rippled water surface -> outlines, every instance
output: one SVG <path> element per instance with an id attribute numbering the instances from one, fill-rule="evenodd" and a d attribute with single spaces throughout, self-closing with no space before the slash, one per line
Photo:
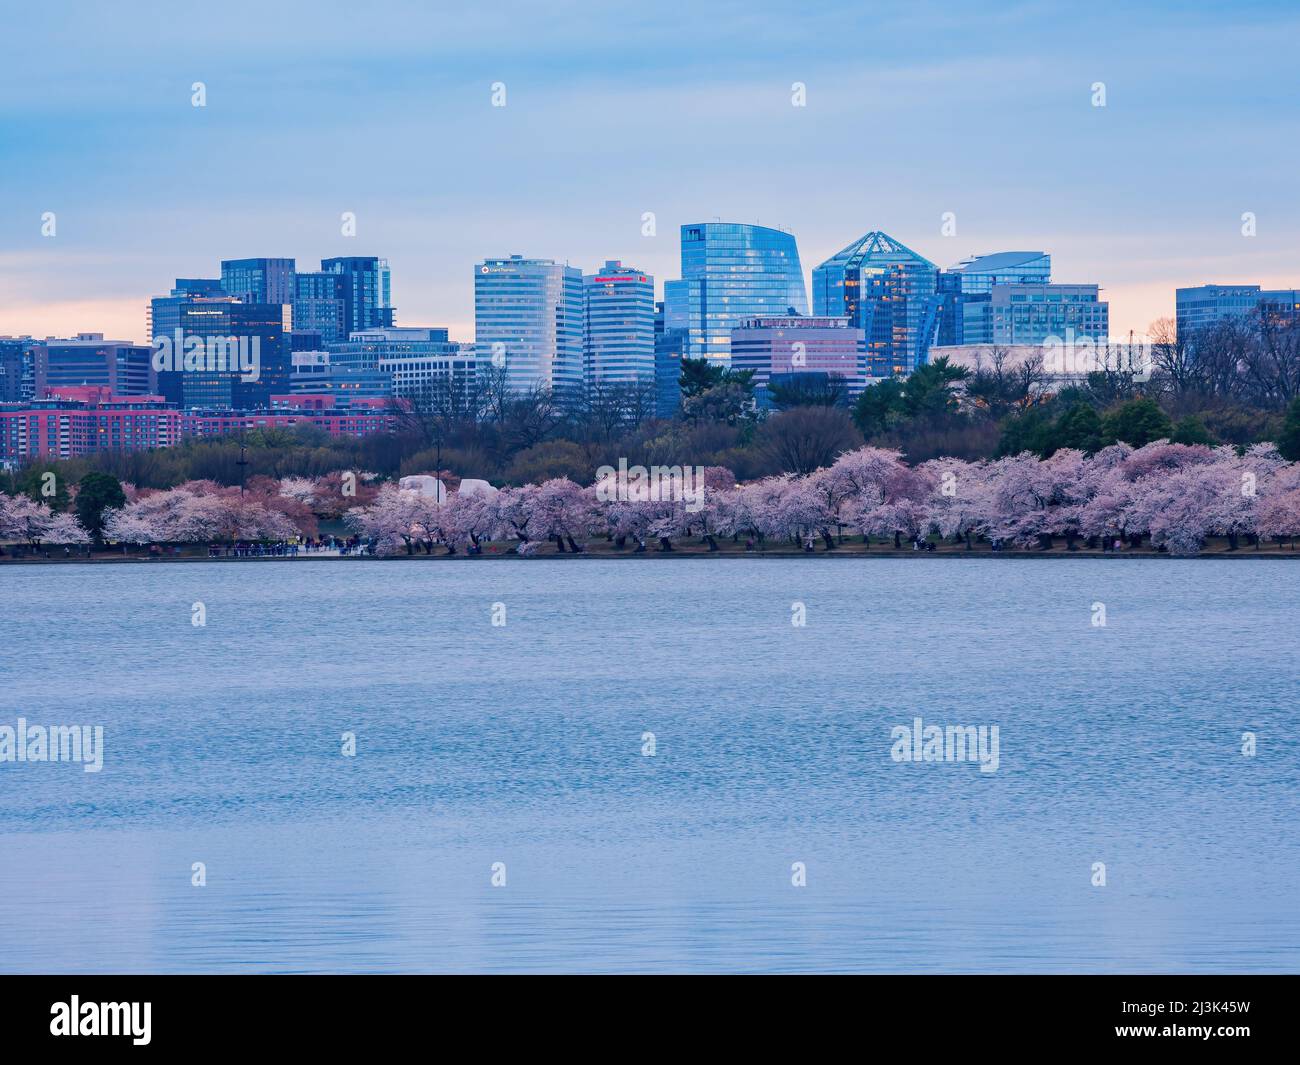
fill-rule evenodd
<path id="1" fill-rule="evenodd" d="M 0 569 L 0 723 L 102 724 L 105 767 L 0 762 L 0 971 L 1297 971 L 1300 961 L 1300 565 L 1260 560 L 695 559 L 11 566 Z M 999 765 L 893 762 L 891 728 L 918 718 L 937 724 L 999 726 Z M 356 757 L 340 754 L 342 733 L 356 733 Z M 1257 755 L 1242 756 L 1242 733 L 1257 735 Z M 205 863 L 207 886 L 191 886 L 193 863 Z M 1106 887 L 1092 886 L 1093 863 L 1105 862 Z M 794 862 L 806 867 L 807 886 L 791 885 Z M 207 626 L 191 625 L 194 603 L 205 605 Z M 494 603 L 505 604 L 506 625 L 490 624 Z M 806 607 L 806 626 L 791 625 L 794 603 Z"/>

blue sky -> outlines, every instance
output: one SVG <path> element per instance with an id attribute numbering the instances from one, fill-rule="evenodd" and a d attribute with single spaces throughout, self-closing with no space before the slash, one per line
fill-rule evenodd
<path id="1" fill-rule="evenodd" d="M 1102 284 L 1116 335 L 1172 312 L 1174 287 L 1217 280 L 1300 286 L 1296 175 L 1300 167 L 1300 9 L 1290 4 L 865 3 L 710 3 L 433 5 L 413 3 L 36 4 L 0 1 L 0 335 L 96 331 L 142 341 L 146 303 L 179 276 L 215 276 L 220 258 L 290 255 L 310 269 L 323 255 L 380 254 L 390 259 L 399 324 L 441 324 L 472 340 L 472 264 L 483 256 L 516 253 L 566 260 L 587 270 L 616 257 L 665 279 L 677 276 L 679 224 L 715 218 L 780 226 L 797 235 L 805 272 L 867 230 L 882 229 L 944 267 L 972 253 L 1038 247 L 1053 253 L 1055 281 Z M 341 212 L 356 212 L 357 237 L 340 236 Z M 192 82 L 207 84 L 207 107 L 190 106 Z M 491 107 L 492 83 L 506 83 L 507 107 Z M 807 107 L 791 106 L 791 83 L 807 85 Z M 57 236 L 41 237 L 41 215 L 56 213 Z M 1092 107 L 1092 83 L 1105 82 L 1107 107 Z M 1241 214 L 1256 214 L 1257 236 L 1241 236 Z M 641 215 L 655 212 L 657 236 L 642 236 Z M 941 236 L 943 212 L 956 213 L 956 235 Z"/>

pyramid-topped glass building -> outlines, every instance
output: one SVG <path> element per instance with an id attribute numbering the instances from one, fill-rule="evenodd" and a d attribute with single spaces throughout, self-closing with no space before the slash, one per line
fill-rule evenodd
<path id="1" fill-rule="evenodd" d="M 867 349 L 865 373 L 868 377 L 877 378 L 908 374 L 925 361 L 939 321 L 940 298 L 937 292 L 938 266 L 881 231 L 872 231 L 857 240 L 817 267 L 813 273 L 814 314 L 821 316 L 848 316 L 851 326 L 865 330 Z"/>

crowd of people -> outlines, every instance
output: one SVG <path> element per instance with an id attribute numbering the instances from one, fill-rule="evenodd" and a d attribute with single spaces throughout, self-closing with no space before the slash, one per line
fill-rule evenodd
<path id="1" fill-rule="evenodd" d="M 267 542 L 240 540 L 226 544 L 213 543 L 208 545 L 208 558 L 298 557 L 332 555 L 345 556 L 374 555 L 374 544 L 358 536 L 340 537 L 326 535 L 314 537 L 301 536 Z"/>

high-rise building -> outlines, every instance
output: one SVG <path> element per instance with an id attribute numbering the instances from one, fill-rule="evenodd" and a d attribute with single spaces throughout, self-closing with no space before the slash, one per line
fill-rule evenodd
<path id="1" fill-rule="evenodd" d="M 486 259 L 475 267 L 476 352 L 485 365 L 504 368 L 508 387 L 517 390 L 545 387 L 560 393 L 575 395 L 583 385 L 584 319 L 583 276 L 579 269 L 547 260 L 514 255 L 501 259 Z"/>
<path id="2" fill-rule="evenodd" d="M 987 301 L 995 284 L 1045 284 L 1051 281 L 1051 256 L 1041 251 L 1014 251 L 971 256 L 937 275 L 942 304 L 937 343 L 941 345 L 963 344 L 963 317 L 965 304 Z"/>
<path id="3" fill-rule="evenodd" d="M 16 403 L 32 399 L 34 391 L 34 361 L 33 348 L 38 342 L 29 337 L 0 337 L 0 403 Z"/>
<path id="4" fill-rule="evenodd" d="M 49 338 L 33 346 L 34 364 L 34 396 L 43 398 L 48 390 L 68 386 L 97 386 L 107 388 L 111 394 L 119 396 L 153 395 L 156 384 L 152 368 L 152 347 L 127 341 L 105 341 L 101 333 L 81 333 L 74 339 Z"/>
<path id="5" fill-rule="evenodd" d="M 231 296 L 206 297 L 185 293 L 152 300 L 148 326 L 154 349 L 152 356 L 159 394 L 183 408 L 220 408 L 255 409 L 267 406 L 272 393 L 288 393 L 291 362 L 291 304 L 244 303 Z"/>
<path id="6" fill-rule="evenodd" d="M 295 332 L 318 332 L 321 344 L 333 344 L 348 340 L 348 306 L 346 292 L 350 285 L 350 278 L 345 273 L 323 272 L 298 273 L 295 278 L 294 312 L 293 319 Z"/>
<path id="7" fill-rule="evenodd" d="M 321 261 L 321 272 L 343 275 L 344 281 L 342 297 L 344 301 L 344 331 L 340 339 L 346 339 L 352 332 L 393 326 L 395 312 L 391 302 L 391 274 L 387 260 L 374 257 L 336 257 Z"/>
<path id="8" fill-rule="evenodd" d="M 655 309 L 653 276 L 623 265 L 618 261 L 607 261 L 599 272 L 584 278 L 585 324 L 584 376 L 587 385 L 604 384 L 651 385 L 655 372 Z"/>
<path id="9" fill-rule="evenodd" d="M 655 415 L 659 418 L 671 418 L 679 411 L 681 402 L 680 378 L 681 374 L 681 360 L 685 350 L 686 334 L 684 328 L 671 329 L 666 327 L 664 302 L 656 302 L 654 328 L 655 396 Z"/>
<path id="10" fill-rule="evenodd" d="M 221 288 L 226 295 L 235 297 L 246 303 L 279 304 L 293 304 L 295 296 L 295 260 L 291 258 L 249 258 L 251 259 L 224 260 L 221 264 Z"/>
<path id="11" fill-rule="evenodd" d="M 966 304 L 963 308 L 962 343 L 1006 345 L 1041 344 L 1050 337 L 1065 338 L 1072 331 L 1072 336 L 1091 338 L 1094 342 L 1107 343 L 1109 331 L 1108 302 L 1099 300 L 1099 287 L 1095 285 L 1047 284 L 999 284 L 992 287 L 988 300 Z"/>
<path id="12" fill-rule="evenodd" d="M 1244 319 L 1261 310 L 1290 319 L 1300 318 L 1300 290 L 1262 290 L 1260 285 L 1227 285 L 1207 284 L 1201 286 L 1177 289 L 1175 314 L 1178 333 L 1183 338 L 1203 328 L 1225 320 Z"/>
<path id="13" fill-rule="evenodd" d="M 742 320 L 754 317 L 808 313 L 807 291 L 795 239 L 791 233 L 754 225 L 714 222 L 681 226 L 681 279 L 665 282 L 665 329 L 683 329 L 686 335 L 685 354 L 692 358 L 707 357 L 725 364 L 729 362 L 731 330 Z"/>
<path id="14" fill-rule="evenodd" d="M 1041 284 L 1051 282 L 1051 255 L 1041 251 L 1011 251 L 972 256 L 952 266 L 945 273 L 958 277 L 961 291 L 967 294 L 988 293 L 995 284 Z"/>
<path id="15" fill-rule="evenodd" d="M 864 330 L 850 327 L 848 317 L 818 317 L 776 316 L 743 320 L 731 334 L 731 369 L 752 370 L 756 397 L 762 406 L 769 406 L 768 387 L 772 380 L 809 375 L 825 375 L 841 378 L 848 396 L 856 396 L 866 384 L 866 342 Z"/>
<path id="16" fill-rule="evenodd" d="M 813 272 L 814 315 L 825 317 L 848 317 L 850 326 L 865 331 L 867 347 L 867 373 L 871 379 L 909 374 L 924 362 L 937 333 L 941 301 L 937 291 L 937 266 L 884 233 L 873 230 L 819 265 Z"/>

